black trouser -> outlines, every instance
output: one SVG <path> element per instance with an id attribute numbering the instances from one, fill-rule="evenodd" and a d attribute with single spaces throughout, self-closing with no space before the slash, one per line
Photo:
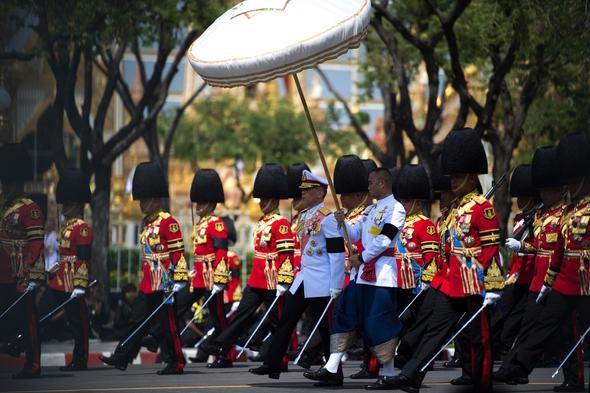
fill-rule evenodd
<path id="1" fill-rule="evenodd" d="M 415 350 L 421 341 L 427 327 L 427 324 L 435 308 L 438 296 L 443 296 L 438 289 L 430 288 L 425 293 L 420 295 L 423 299 L 412 327 L 405 332 L 401 337 L 400 343 L 397 348 L 397 355 L 400 359 L 400 361 L 404 363 L 413 356 Z"/>
<path id="2" fill-rule="evenodd" d="M 38 328 L 38 317 L 36 308 L 35 297 L 36 290 L 24 296 L 0 322 L 3 337 L 10 337 L 11 341 L 18 333 L 22 333 L 22 342 L 24 343 L 26 358 L 24 368 L 33 372 L 36 372 L 40 370 L 41 347 L 39 339 Z M 0 299 L 2 312 L 8 308 L 22 294 L 17 291 L 16 284 L 0 284 Z"/>
<path id="3" fill-rule="evenodd" d="M 494 348 L 499 354 L 504 351 L 509 351 L 519 333 L 522 320 L 528 305 L 529 284 L 513 284 L 505 288 L 502 294 L 502 297 L 491 320 L 491 330 L 493 334 L 493 342 Z"/>
<path id="4" fill-rule="evenodd" d="M 312 318 L 312 326 L 314 326 L 329 302 L 330 297 L 322 297 L 306 298 L 304 294 L 304 285 L 302 282 L 294 295 L 289 292 L 285 294 L 285 302 L 282 315 L 277 327 L 275 334 L 271 337 L 271 341 L 264 362 L 274 372 L 280 372 L 282 363 L 281 361 L 283 356 L 286 352 L 290 342 L 292 332 L 305 310 L 309 308 L 309 311 Z M 331 314 L 329 310 L 318 327 L 318 332 L 321 338 L 324 354 L 330 354 L 330 334 Z"/>
<path id="5" fill-rule="evenodd" d="M 185 362 L 180 342 L 175 316 L 174 308 L 173 304 L 168 304 L 162 307 L 154 317 L 147 323 L 123 346 L 123 342 L 132 332 L 136 330 L 155 309 L 161 305 L 165 298 L 165 294 L 160 291 L 149 294 L 140 292 L 134 304 L 131 320 L 133 326 L 127 333 L 124 340 L 120 342 L 115 350 L 115 356 L 121 357 L 125 361 L 131 362 L 137 355 L 141 347 L 141 343 L 143 338 L 150 328 L 153 323 L 159 322 L 163 335 L 163 340 L 160 341 L 160 346 L 163 353 L 163 358 L 168 361 L 169 366 L 181 369 L 184 367 Z"/>
<path id="6" fill-rule="evenodd" d="M 74 346 L 72 363 L 76 365 L 86 366 L 88 361 L 89 343 L 89 332 L 90 328 L 88 314 L 87 305 L 84 297 L 80 296 L 70 301 L 64 308 L 66 319 L 74 339 Z M 53 290 L 54 297 L 56 301 L 56 307 L 69 299 L 71 294 L 69 293 Z"/>
<path id="7" fill-rule="evenodd" d="M 577 313 L 582 332 L 590 325 L 590 297 L 584 296 L 573 296 L 563 295 L 553 290 L 547 295 L 539 317 L 527 336 L 519 346 L 511 361 L 512 366 L 518 365 L 529 373 L 535 368 L 548 344 L 557 338 L 563 323 Z M 578 367 L 569 364 L 564 370 L 567 382 L 583 383 L 583 371 Z M 569 334 L 564 344 L 570 344 L 563 347 L 564 355 L 573 347 L 574 342 L 572 338 L 573 334 Z M 576 362 L 576 354 L 574 354 L 568 363 Z M 573 322 L 573 326 L 578 325 Z"/>
<path id="8" fill-rule="evenodd" d="M 267 309 L 275 299 L 276 291 L 272 290 L 253 288 L 246 286 L 243 292 L 241 301 L 229 325 L 217 336 L 213 342 L 223 348 L 224 353 L 228 352 L 230 348 L 242 334 L 246 332 L 247 330 L 255 320 L 257 310 L 263 302 Z M 278 308 L 276 304 L 261 328 L 257 333 L 257 337 L 263 336 L 262 334 L 266 335 L 269 331 L 274 332 L 277 323 Z"/>
<path id="9" fill-rule="evenodd" d="M 411 358 L 403 368 L 401 373 L 417 385 L 421 383 L 426 373 L 419 371 L 441 347 L 452 333 L 453 329 L 463 313 L 465 313 L 461 325 L 471 318 L 476 311 L 482 306 L 483 298 L 477 295 L 464 298 L 451 298 L 441 293 L 437 300 L 436 306 L 428 322 L 422 340 Z M 491 374 L 492 368 L 491 349 L 489 333 L 489 322 L 487 310 L 485 308 L 465 329 L 468 335 L 473 355 L 472 368 L 473 387 L 476 392 L 491 392 Z"/>

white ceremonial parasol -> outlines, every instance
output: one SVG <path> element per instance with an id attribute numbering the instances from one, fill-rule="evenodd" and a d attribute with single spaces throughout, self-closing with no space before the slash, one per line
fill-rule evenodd
<path id="1" fill-rule="evenodd" d="M 330 59 L 335 58 L 352 48 L 357 47 L 365 36 L 370 21 L 371 11 L 371 0 L 245 0 L 227 11 L 214 22 L 191 46 L 188 52 L 189 61 L 198 74 L 211 86 L 232 87 L 267 81 L 292 74 L 309 123 L 320 158 L 337 208 L 340 207 L 323 153 L 309 111 L 299 80 L 296 73 Z"/>

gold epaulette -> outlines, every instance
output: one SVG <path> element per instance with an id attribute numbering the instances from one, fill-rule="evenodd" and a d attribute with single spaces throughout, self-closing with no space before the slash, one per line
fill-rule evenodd
<path id="1" fill-rule="evenodd" d="M 294 271 L 293 266 L 289 257 L 287 257 L 283 262 L 280 267 L 278 273 L 278 278 L 277 280 L 279 284 L 291 285 L 294 279 Z"/>
<path id="2" fill-rule="evenodd" d="M 332 212 L 332 211 L 324 206 L 324 207 L 319 208 L 318 210 L 322 215 L 327 216 L 331 214 Z"/>
<path id="3" fill-rule="evenodd" d="M 222 258 L 217 265 L 214 272 L 214 278 L 213 280 L 215 284 L 227 285 L 229 281 L 229 268 L 225 258 Z"/>
<path id="4" fill-rule="evenodd" d="M 484 203 L 488 202 L 488 198 L 487 200 L 483 195 L 480 195 L 478 194 L 474 196 L 472 200 L 479 205 L 483 205 Z"/>
<path id="5" fill-rule="evenodd" d="M 484 286 L 486 291 L 498 291 L 503 289 L 505 285 L 505 281 L 501 270 L 495 258 L 493 258 L 490 265 L 486 271 L 484 278 Z"/>
<path id="6" fill-rule="evenodd" d="M 161 219 L 165 219 L 171 217 L 170 213 L 165 212 L 161 212 L 160 211 L 159 216 Z"/>

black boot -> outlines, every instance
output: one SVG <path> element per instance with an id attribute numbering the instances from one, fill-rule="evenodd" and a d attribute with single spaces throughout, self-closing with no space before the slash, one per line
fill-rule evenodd
<path id="1" fill-rule="evenodd" d="M 354 379 L 373 379 L 378 377 L 378 373 L 372 373 L 368 371 L 366 363 L 362 363 L 358 372 L 351 374 L 349 378 Z"/>
<path id="2" fill-rule="evenodd" d="M 179 375 L 183 374 L 183 369 L 173 365 L 169 364 L 167 364 L 165 368 L 156 372 L 159 375 Z"/>
<path id="3" fill-rule="evenodd" d="M 554 387 L 553 390 L 555 392 L 583 392 L 585 391 L 584 386 L 583 384 L 579 384 L 567 382 L 563 382 L 562 384 Z"/>
<path id="4" fill-rule="evenodd" d="M 468 376 L 463 375 L 459 377 L 451 380 L 450 383 L 451 385 L 460 386 L 465 386 L 472 385 L 473 383 L 472 378 Z"/>
<path id="5" fill-rule="evenodd" d="M 129 361 L 125 358 L 121 356 L 116 354 L 111 354 L 113 355 L 109 356 L 100 355 L 99 358 L 102 362 L 106 364 L 114 367 L 122 371 L 125 371 L 129 363 Z"/>
<path id="6" fill-rule="evenodd" d="M 233 367 L 233 363 L 229 360 L 222 358 L 218 358 L 217 360 L 212 363 L 207 364 L 206 368 L 217 368 L 215 369 L 224 368 L 231 368 Z"/>
<path id="7" fill-rule="evenodd" d="M 72 362 L 65 366 L 60 367 L 60 371 L 66 371 L 64 372 L 71 371 L 87 371 L 88 369 L 87 365 L 80 363 L 75 363 L 73 360 Z"/>
<path id="8" fill-rule="evenodd" d="M 11 377 L 14 379 L 35 379 L 40 377 L 40 370 L 34 371 L 29 368 L 24 367 L 21 371 Z"/>

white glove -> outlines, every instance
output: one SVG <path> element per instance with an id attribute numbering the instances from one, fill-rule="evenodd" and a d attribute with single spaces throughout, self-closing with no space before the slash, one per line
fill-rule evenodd
<path id="1" fill-rule="evenodd" d="M 425 291 L 430 288 L 430 284 L 422 281 L 420 283 L 420 289 L 423 291 Z"/>
<path id="2" fill-rule="evenodd" d="M 551 287 L 548 286 L 544 284 L 536 300 L 536 303 L 538 303 L 551 291 Z"/>
<path id="3" fill-rule="evenodd" d="M 172 290 L 174 293 L 178 293 L 181 290 L 186 286 L 186 283 L 182 282 L 175 282 L 173 287 Z"/>
<path id="4" fill-rule="evenodd" d="M 278 297 L 282 296 L 288 291 L 289 287 L 285 285 L 279 284 L 278 284 L 276 288 L 276 296 Z"/>
<path id="5" fill-rule="evenodd" d="M 336 288 L 330 288 L 329 293 L 330 291 L 330 296 L 333 300 L 334 299 L 339 296 L 342 291 L 342 289 Z"/>
<path id="6" fill-rule="evenodd" d="M 216 294 L 221 292 L 226 288 L 222 285 L 216 284 L 213 286 L 212 293 L 212 294 Z"/>
<path id="7" fill-rule="evenodd" d="M 76 298 L 81 297 L 85 295 L 85 289 L 81 288 L 74 288 L 73 292 L 71 294 L 70 298 Z"/>
<path id="8" fill-rule="evenodd" d="M 501 296 L 500 294 L 491 292 L 487 292 L 485 295 L 484 302 L 483 300 L 483 305 L 487 306 L 495 304 L 500 298 Z"/>
<path id="9" fill-rule="evenodd" d="M 515 251 L 519 251 L 521 248 L 521 242 L 513 238 L 507 238 L 505 242 L 505 246 L 509 248 L 510 250 Z"/>
<path id="10" fill-rule="evenodd" d="M 36 281 L 30 281 L 26 289 L 27 292 L 32 291 L 33 291 L 39 287 L 40 285 L 40 283 Z"/>
<path id="11" fill-rule="evenodd" d="M 236 312 L 238 308 L 240 303 L 239 301 L 235 301 L 234 303 L 233 301 L 230 311 L 231 313 L 235 313 Z"/>

